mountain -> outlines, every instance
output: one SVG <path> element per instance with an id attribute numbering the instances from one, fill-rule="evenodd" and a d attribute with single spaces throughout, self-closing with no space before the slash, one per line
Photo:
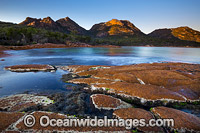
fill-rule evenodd
<path id="1" fill-rule="evenodd" d="M 130 36 L 135 35 L 144 35 L 144 33 L 143 33 L 134 25 L 129 21 L 127 20 L 121 20 L 114 19 L 110 20 L 110 21 L 97 24 L 96 24 L 90 29 L 90 33 L 95 36 L 98 37 L 115 36 L 132 35 Z"/>
<path id="2" fill-rule="evenodd" d="M 113 19 L 109 21 L 93 25 L 91 29 L 88 31 L 83 28 L 76 23 L 68 17 L 59 19 L 60 20 L 55 21 L 49 17 L 41 19 L 27 17 L 24 21 L 19 24 L 15 24 L 6 22 L 0 22 L 0 45 L 23 45 L 39 43 L 59 43 L 76 42 L 80 42 L 89 43 L 92 45 L 100 45 L 104 44 L 107 45 L 130 46 L 146 46 L 144 45 L 153 46 L 181 46 L 196 47 L 200 47 L 200 32 L 192 29 L 188 27 L 182 27 L 167 29 L 158 29 L 147 35 L 145 34 L 133 24 L 127 20 L 121 20 Z M 72 32 L 74 34 L 67 34 Z"/>
<path id="3" fill-rule="evenodd" d="M 43 18 L 44 19 L 40 19 L 28 17 L 22 22 L 18 24 L 22 25 L 31 26 L 38 28 L 42 28 L 47 30 L 56 31 L 67 33 L 74 32 L 78 34 L 85 34 L 86 32 L 86 30 L 85 29 L 81 27 L 76 23 L 68 17 L 60 19 L 55 22 L 54 20 L 49 17 Z"/>
<path id="4" fill-rule="evenodd" d="M 22 22 L 18 24 L 22 25 L 31 26 L 38 28 L 41 28 L 54 31 L 59 31 L 64 32 L 64 31 L 55 21 L 54 23 L 54 20 L 49 17 L 43 18 L 44 19 L 40 19 L 28 17 Z M 65 32 L 69 32 L 67 31 L 65 31 Z"/>
<path id="5" fill-rule="evenodd" d="M 193 28 L 185 27 L 177 27 L 179 28 L 163 29 L 158 29 L 154 31 L 149 34 L 148 35 L 148 36 L 153 37 L 166 39 L 181 40 L 189 41 L 200 42 L 200 32 L 192 29 Z"/>
<path id="6" fill-rule="evenodd" d="M 87 34 L 87 30 L 86 30 L 80 26 L 75 22 L 68 17 L 64 18 L 63 18 L 56 21 L 56 23 L 60 24 L 62 27 L 72 32 L 72 31 L 77 33 L 80 34 Z"/>

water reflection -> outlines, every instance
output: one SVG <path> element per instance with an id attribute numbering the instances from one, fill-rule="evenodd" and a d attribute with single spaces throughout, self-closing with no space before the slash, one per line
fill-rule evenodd
<path id="1" fill-rule="evenodd" d="M 15 73 L 3 70 L 5 66 L 15 65 L 22 64 L 39 64 L 62 65 L 125 65 L 142 63 L 146 63 L 166 61 L 183 62 L 192 63 L 196 63 L 200 64 L 200 48 L 191 48 L 157 47 L 124 47 L 120 48 L 58 48 L 50 49 L 52 48 L 40 49 L 21 50 L 15 51 L 6 51 L 13 56 L 5 57 L 5 61 L 0 61 L 0 95 L 8 95 L 14 93 L 21 93 L 25 91 L 40 92 L 66 91 L 65 83 L 59 80 L 65 72 L 60 70 L 55 73 L 46 73 L 42 72 L 34 73 Z"/>

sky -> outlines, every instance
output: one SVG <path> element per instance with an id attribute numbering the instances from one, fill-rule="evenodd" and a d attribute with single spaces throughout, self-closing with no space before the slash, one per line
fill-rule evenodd
<path id="1" fill-rule="evenodd" d="M 49 16 L 55 21 L 61 18 L 69 17 L 76 22 L 81 26 L 88 30 L 95 24 L 108 21 L 112 19 L 128 20 L 145 33 L 149 33 L 156 29 L 163 28 L 173 28 L 181 26 L 188 26 L 196 30 L 200 31 L 200 0 L 0 0 L 0 21 L 19 23 L 23 21 L 27 17 L 39 18 L 43 18 Z"/>

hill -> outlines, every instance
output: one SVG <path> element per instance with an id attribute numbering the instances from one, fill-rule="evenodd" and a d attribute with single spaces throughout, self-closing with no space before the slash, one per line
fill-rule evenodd
<path id="1" fill-rule="evenodd" d="M 147 35 L 149 36 L 159 38 L 166 39 L 181 40 L 189 41 L 200 42 L 200 32 L 192 29 L 193 28 L 185 27 L 177 27 L 179 28 L 163 29 L 158 29 L 154 31 Z"/>
<path id="2" fill-rule="evenodd" d="M 120 36 L 129 35 L 129 36 L 136 35 L 144 35 L 144 33 L 143 33 L 133 24 L 129 21 L 127 20 L 121 20 L 114 19 L 110 20 L 110 21 L 97 24 L 94 25 L 90 30 L 90 32 L 93 36 L 98 37 L 116 36 Z"/>
<path id="3" fill-rule="evenodd" d="M 0 45 L 13 46 L 13 45 L 18 46 L 26 45 L 31 44 L 42 43 L 40 44 L 47 43 L 66 44 L 68 44 L 68 42 L 82 42 L 86 43 L 90 42 L 90 37 L 88 36 L 73 34 L 68 34 L 63 32 L 53 31 L 56 27 L 55 23 L 48 18 L 49 19 L 43 19 L 43 21 L 38 23 L 39 20 L 32 19 L 28 18 L 27 20 L 31 20 L 29 21 L 24 21 L 23 24 L 16 24 L 4 22 L 0 22 Z M 43 22 L 49 24 L 42 24 Z M 37 26 L 32 26 L 35 25 Z M 44 29 L 43 27 L 44 25 Z"/>
<path id="4" fill-rule="evenodd" d="M 28 17 L 22 22 L 18 24 L 26 26 L 32 26 L 38 28 L 42 28 L 48 30 L 61 32 L 65 33 L 69 33 L 74 32 L 78 34 L 86 34 L 87 31 L 72 20 L 68 17 L 60 19 L 55 22 L 52 18 L 48 17 L 41 19 L 34 18 Z"/>
<path id="5" fill-rule="evenodd" d="M 16 24 L 4 22 L 0 22 L 0 45 L 23 45 L 39 43 L 43 44 L 44 43 L 58 43 L 67 44 L 70 42 L 77 42 L 88 43 L 92 45 L 107 45 L 130 46 L 179 46 L 200 47 L 200 32 L 192 29 L 188 27 L 182 27 L 167 29 L 158 29 L 147 35 L 145 34 L 138 28 L 128 20 L 121 20 L 113 19 L 109 21 L 93 25 L 91 29 L 87 31 L 72 20 L 68 17 L 59 19 L 60 20 L 55 21 L 49 17 L 41 19 L 27 17 L 24 21 L 19 24 Z"/>
<path id="6" fill-rule="evenodd" d="M 83 35 L 88 33 L 87 30 L 86 30 L 82 27 L 80 26 L 75 22 L 68 17 L 64 18 L 63 18 L 56 21 L 56 23 L 60 24 L 60 26 L 67 30 L 71 32 L 74 32 L 78 34 L 82 34 Z"/>

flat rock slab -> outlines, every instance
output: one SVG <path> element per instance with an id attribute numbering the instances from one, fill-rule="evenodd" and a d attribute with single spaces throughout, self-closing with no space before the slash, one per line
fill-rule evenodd
<path id="1" fill-rule="evenodd" d="M 150 85 L 144 85 L 135 83 L 119 82 L 115 82 L 117 83 L 103 84 L 96 85 L 93 87 L 100 88 L 109 88 L 109 93 L 113 93 L 117 95 L 123 96 L 124 97 L 128 97 L 132 99 L 132 100 L 136 99 L 140 99 L 141 104 L 145 103 L 149 101 L 153 102 L 158 101 L 163 101 L 167 102 L 180 101 L 184 102 L 185 100 L 184 98 L 177 93 L 174 92 L 158 86 Z"/>
<path id="2" fill-rule="evenodd" d="M 17 95 L 13 95 L 6 97 L 0 98 L 0 110 L 7 111 L 12 111 L 10 112 L 19 111 L 25 108 L 39 104 L 44 106 L 48 106 L 46 105 L 50 104 L 54 102 L 45 96 L 39 96 L 28 94 L 19 94 Z"/>
<path id="3" fill-rule="evenodd" d="M 150 119 L 155 119 L 153 115 L 149 112 L 143 109 L 137 108 L 127 108 L 125 109 L 120 109 L 116 110 L 113 112 L 113 116 L 114 116 L 121 119 L 145 119 L 145 121 L 147 124 Z M 163 132 L 163 129 L 160 127 L 155 127 L 157 126 L 153 127 L 148 126 L 140 127 L 142 126 L 137 126 L 136 129 L 137 129 L 144 132 Z"/>
<path id="4" fill-rule="evenodd" d="M 123 97 L 126 99 L 128 97 L 133 99 L 137 98 L 143 101 L 151 101 L 153 102 L 163 100 L 164 105 L 168 103 L 173 101 L 180 102 L 194 102 L 200 100 L 200 64 L 175 63 L 168 63 L 158 63 L 146 64 L 148 63 L 134 65 L 116 66 L 88 66 L 78 65 L 68 66 L 68 69 L 72 72 L 78 75 L 83 78 L 78 78 L 70 80 L 69 82 L 76 83 L 83 83 L 91 85 L 91 90 L 101 90 L 99 91 L 105 90 L 105 88 L 111 89 L 105 93 L 114 93 Z"/>
<path id="5" fill-rule="evenodd" d="M 46 65 L 34 64 L 29 64 L 27 65 L 22 65 L 8 66 L 4 68 L 7 70 L 9 70 L 15 72 L 23 72 L 38 71 L 55 71 L 56 69 L 56 68 L 50 65 Z"/>
<path id="6" fill-rule="evenodd" d="M 31 114 L 35 117 L 36 122 L 34 126 L 30 128 L 26 127 L 23 122 L 23 119 L 21 119 L 16 123 L 13 125 L 13 129 L 18 130 L 16 131 L 31 132 L 59 132 L 63 131 L 68 132 L 128 132 L 128 130 L 124 128 L 120 127 L 86 127 L 88 126 L 82 127 L 84 126 L 80 127 L 79 126 L 75 127 L 73 124 L 71 127 L 62 127 L 64 126 L 58 127 L 59 126 L 53 127 L 49 126 L 45 127 L 42 127 L 39 123 L 41 116 L 47 116 L 51 119 L 62 119 L 69 118 L 71 117 L 66 115 L 54 113 L 42 112 L 35 112 Z"/>
<path id="7" fill-rule="evenodd" d="M 84 83 L 89 85 L 96 84 L 101 84 L 115 82 L 115 81 L 104 79 L 90 78 L 76 78 L 78 79 L 74 79 L 67 81 L 69 82 L 79 84 L 80 83 Z"/>
<path id="8" fill-rule="evenodd" d="M 164 107 L 156 107 L 152 109 L 152 112 L 158 117 L 164 119 L 170 118 L 174 119 L 174 127 L 170 127 L 172 130 L 173 132 L 174 129 L 178 131 L 179 132 L 194 131 L 192 132 L 200 131 L 200 118 L 197 117 L 191 114 L 183 112 L 183 111 L 178 110 L 170 108 Z"/>
<path id="9" fill-rule="evenodd" d="M 0 112 L 0 132 L 2 132 L 6 129 L 12 124 L 15 122 L 24 115 L 23 113 L 19 113 L 11 112 L 13 113 L 5 112 Z"/>
<path id="10" fill-rule="evenodd" d="M 100 94 L 95 94 L 91 95 L 91 98 L 93 103 L 96 108 L 102 110 L 100 109 L 109 110 L 114 110 L 122 108 L 126 108 L 133 107 L 129 104 L 124 102 L 119 99 L 115 98 L 111 96 Z"/>

